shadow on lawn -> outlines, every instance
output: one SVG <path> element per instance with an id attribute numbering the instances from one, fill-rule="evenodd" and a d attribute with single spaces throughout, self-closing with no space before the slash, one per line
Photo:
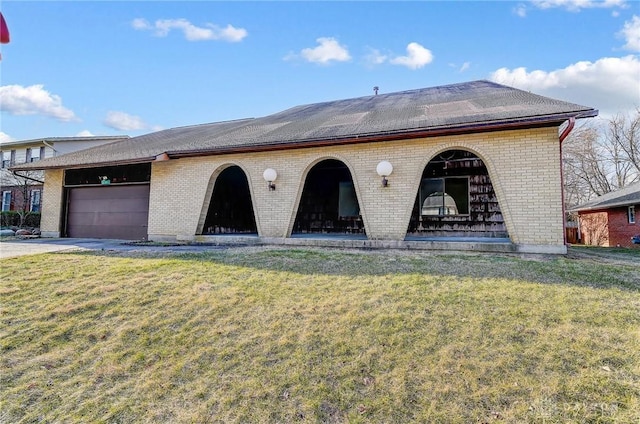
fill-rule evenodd
<path id="1" fill-rule="evenodd" d="M 239 266 L 258 270 L 284 272 L 306 275 L 329 275 L 352 277 L 391 275 L 428 275 L 440 277 L 517 280 L 538 283 L 573 285 L 605 289 L 616 287 L 640 292 L 640 250 L 608 251 L 589 250 L 587 255 L 582 248 L 570 248 L 568 256 L 538 255 L 521 255 L 478 253 L 468 253 L 398 250 L 349 250 L 329 248 L 287 248 L 272 246 L 250 247 L 228 246 L 183 246 L 144 246 L 136 249 L 94 250 L 80 253 L 88 255 L 99 255 L 135 258 L 141 260 L 163 258 L 188 261 L 205 261 L 232 266 Z"/>

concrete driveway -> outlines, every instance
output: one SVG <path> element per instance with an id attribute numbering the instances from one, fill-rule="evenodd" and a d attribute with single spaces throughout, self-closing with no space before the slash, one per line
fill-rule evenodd
<path id="1" fill-rule="evenodd" d="M 37 238 L 39 239 L 17 239 L 0 241 L 0 259 L 35 254 L 55 252 L 69 250 L 109 250 L 122 248 L 126 249 L 125 241 L 119 240 L 83 239 L 58 238 L 48 239 Z"/>
<path id="2" fill-rule="evenodd" d="M 35 254 L 64 251 L 83 250 L 102 250 L 134 252 L 171 252 L 175 253 L 198 252 L 228 248 L 228 246 L 205 244 L 185 244 L 177 243 L 173 245 L 136 244 L 128 240 L 98 239 L 83 238 L 39 238 L 35 239 L 16 239 L 0 241 L 0 259 Z"/>

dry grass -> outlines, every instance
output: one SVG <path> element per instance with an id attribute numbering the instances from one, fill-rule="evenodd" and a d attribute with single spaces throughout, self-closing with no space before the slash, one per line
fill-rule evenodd
<path id="1" fill-rule="evenodd" d="M 126 256 L 118 253 L 50 254 L 0 261 L 1 343 L 0 422 L 98 422 L 387 423 L 427 422 L 432 423 L 639 423 L 640 416 L 640 267 L 633 263 L 615 264 L 587 259 L 434 254 L 405 252 L 343 252 L 331 250 L 290 250 L 251 248 L 216 251 L 202 254 Z"/>

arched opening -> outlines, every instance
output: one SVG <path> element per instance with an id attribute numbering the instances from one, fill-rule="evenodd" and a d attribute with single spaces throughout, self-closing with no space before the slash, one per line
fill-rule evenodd
<path id="1" fill-rule="evenodd" d="M 356 192 L 351 174 L 347 166 L 339 160 L 327 159 L 316 164 L 309 172 L 306 178 L 292 232 L 293 235 L 310 234 L 318 234 L 339 235 L 343 234 L 358 235 L 364 235 L 365 233 Z"/>
<path id="2" fill-rule="evenodd" d="M 451 237 L 490 238 L 509 238 L 497 198 L 485 164 L 476 154 L 462 150 L 449 150 L 439 154 L 428 163 L 422 175 L 419 188 L 407 232 L 407 238 Z"/>
<path id="3" fill-rule="evenodd" d="M 257 233 L 256 222 L 247 178 L 243 170 L 237 166 L 232 166 L 222 171 L 216 180 L 203 229 L 203 234 L 250 234 Z"/>

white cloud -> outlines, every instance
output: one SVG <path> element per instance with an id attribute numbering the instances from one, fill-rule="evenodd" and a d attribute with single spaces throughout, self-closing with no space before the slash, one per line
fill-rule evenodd
<path id="1" fill-rule="evenodd" d="M 152 25 L 145 19 L 143 18 L 136 18 L 131 23 L 133 28 L 137 30 L 149 30 L 153 29 Z"/>
<path id="2" fill-rule="evenodd" d="M 459 72 L 461 73 L 465 71 L 470 68 L 471 64 L 470 62 L 464 62 L 462 66 L 459 68 Z"/>
<path id="3" fill-rule="evenodd" d="M 0 87 L 0 110 L 5 111 L 14 115 L 32 115 L 41 114 L 62 121 L 66 122 L 78 120 L 73 111 L 64 107 L 60 96 L 52 94 L 45 90 L 43 85 L 33 85 L 25 87 L 20 85 L 9 85 Z"/>
<path id="4" fill-rule="evenodd" d="M 526 17 L 527 13 L 527 6 L 524 4 L 521 3 L 517 5 L 513 10 L 516 15 L 520 17 Z"/>
<path id="5" fill-rule="evenodd" d="M 579 11 L 580 9 L 597 8 L 625 7 L 626 0 L 549 0 L 532 0 L 532 4 L 536 7 L 541 9 L 560 8 L 564 8 L 570 11 Z"/>
<path id="6" fill-rule="evenodd" d="M 371 48 L 368 48 L 369 52 L 365 57 L 365 62 L 370 65 L 378 65 L 382 64 L 388 60 L 388 56 L 380 52 L 379 50 Z"/>
<path id="7" fill-rule="evenodd" d="M 12 137 L 5 133 L 1 131 L 0 132 L 0 143 L 4 143 L 14 141 L 13 137 Z"/>
<path id="8" fill-rule="evenodd" d="M 448 66 L 452 68 L 457 70 L 458 73 L 462 73 L 469 69 L 471 66 L 471 62 L 465 62 L 461 65 L 459 65 L 455 63 L 449 63 Z"/>
<path id="9" fill-rule="evenodd" d="M 622 47 L 631 51 L 640 52 L 640 17 L 634 15 L 631 21 L 626 21 L 623 28 L 620 32 L 619 35 L 623 37 L 626 41 L 626 44 Z"/>
<path id="10" fill-rule="evenodd" d="M 346 46 L 341 45 L 335 38 L 329 37 L 322 37 L 315 40 L 319 45 L 313 48 L 306 48 L 301 51 L 300 54 L 305 60 L 314 63 L 327 64 L 333 61 L 340 62 L 350 61 L 351 57 Z"/>
<path id="11" fill-rule="evenodd" d="M 407 47 L 407 56 L 399 56 L 390 60 L 390 63 L 397 65 L 405 66 L 411 69 L 419 69 L 432 62 L 433 58 L 432 52 L 416 42 L 410 42 Z"/>
<path id="12" fill-rule="evenodd" d="M 627 0 L 544 0 L 533 0 L 528 3 L 520 3 L 512 10 L 516 15 L 523 18 L 527 16 L 528 11 L 532 7 L 543 10 L 555 8 L 563 8 L 571 12 L 580 12 L 581 9 L 604 8 L 627 8 Z M 612 15 L 617 16 L 618 12 L 613 10 Z"/>
<path id="13" fill-rule="evenodd" d="M 95 135 L 88 130 L 84 130 L 76 134 L 76 137 L 91 137 Z"/>
<path id="14" fill-rule="evenodd" d="M 167 36 L 170 31 L 174 29 L 182 31 L 187 41 L 194 41 L 217 40 L 232 42 L 238 42 L 245 38 L 248 34 L 247 30 L 229 25 L 223 28 L 213 24 L 207 23 L 205 27 L 199 27 L 194 25 L 186 19 L 170 19 L 156 20 L 154 24 L 149 23 L 148 21 L 142 18 L 136 18 L 131 23 L 132 27 L 137 30 L 154 30 L 156 36 L 163 37 Z"/>
<path id="15" fill-rule="evenodd" d="M 106 126 L 114 129 L 124 131 L 138 130 L 142 130 L 148 128 L 147 124 L 138 116 L 128 114 L 124 112 L 116 111 L 109 111 L 106 117 L 103 122 Z"/>
<path id="16" fill-rule="evenodd" d="M 594 62 L 584 61 L 569 65 L 565 68 L 552 71 L 536 70 L 529 72 L 524 67 L 512 69 L 501 68 L 491 74 L 490 79 L 496 82 L 529 91 L 546 96 L 564 100 L 599 109 L 601 116 L 610 116 L 635 110 L 639 106 L 640 80 L 640 59 L 633 55 L 619 58 L 602 58 Z"/>

